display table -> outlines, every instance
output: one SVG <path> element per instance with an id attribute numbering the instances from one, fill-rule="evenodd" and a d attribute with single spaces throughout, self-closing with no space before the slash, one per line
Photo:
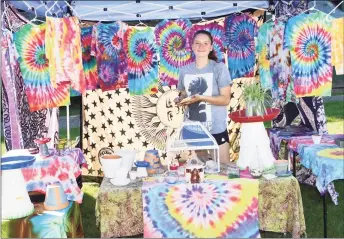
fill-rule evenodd
<path id="1" fill-rule="evenodd" d="M 100 188 L 96 202 L 96 212 L 97 222 L 101 233 L 101 237 L 121 237 L 142 234 L 144 229 L 143 216 L 142 189 L 143 182 L 138 182 L 123 187 L 116 187 L 111 184 L 109 178 L 104 178 Z M 301 237 L 306 231 L 302 200 L 299 185 L 296 179 L 291 177 L 273 179 L 269 181 L 264 179 L 259 180 L 258 203 L 259 201 L 259 218 L 260 230 L 284 233 L 288 232 L 292 233 L 294 238 Z M 228 180 L 225 176 L 218 180 Z"/>
<path id="2" fill-rule="evenodd" d="M 79 204 L 78 204 L 70 200 L 70 205 L 66 208 L 61 210 L 53 211 L 44 211 L 43 207 L 43 203 L 35 204 L 35 213 L 29 216 L 22 218 L 10 220 L 2 220 L 2 224 L 1 235 L 2 238 L 68 238 L 79 238 L 84 236 L 82 221 Z"/>
<path id="3" fill-rule="evenodd" d="M 51 151 L 51 156 L 43 157 L 37 154 L 35 162 L 29 167 L 22 169 L 24 179 L 27 184 L 27 191 L 36 191 L 45 194 L 46 186 L 51 183 L 57 182 L 61 183 L 67 196 L 67 199 L 73 201 L 82 202 L 83 193 L 77 183 L 77 178 L 82 175 L 80 165 L 87 167 L 86 161 L 80 149 L 74 149 L 69 152 L 60 156 Z M 13 156 L 28 155 L 33 156 L 25 149 L 21 149 L 17 150 L 12 150 L 7 152 L 3 157 Z"/>

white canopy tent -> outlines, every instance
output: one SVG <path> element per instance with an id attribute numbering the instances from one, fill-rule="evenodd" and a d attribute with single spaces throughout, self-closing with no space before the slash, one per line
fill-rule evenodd
<path id="1" fill-rule="evenodd" d="M 55 14 L 59 17 L 68 12 L 68 4 L 73 9 L 71 14 L 78 16 L 80 20 L 99 21 L 114 21 L 118 20 L 127 21 L 148 20 L 184 18 L 195 19 L 212 17 L 224 16 L 237 11 L 241 11 L 249 8 L 266 10 L 269 6 L 268 1 L 217 1 L 213 0 L 181 1 L 157 1 L 135 0 L 133 1 L 71 1 L 71 5 L 68 1 L 11 1 L 11 4 L 18 9 L 29 12 L 33 12 L 36 10 L 38 16 L 43 17 L 47 14 L 49 16 Z"/>

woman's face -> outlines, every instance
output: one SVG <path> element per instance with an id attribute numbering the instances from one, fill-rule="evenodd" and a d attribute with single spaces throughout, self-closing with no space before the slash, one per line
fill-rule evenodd
<path id="1" fill-rule="evenodd" d="M 194 39 L 192 46 L 192 49 L 197 59 L 197 57 L 203 58 L 204 57 L 208 58 L 209 53 L 213 50 L 213 49 L 210 38 L 205 34 L 198 34 Z"/>

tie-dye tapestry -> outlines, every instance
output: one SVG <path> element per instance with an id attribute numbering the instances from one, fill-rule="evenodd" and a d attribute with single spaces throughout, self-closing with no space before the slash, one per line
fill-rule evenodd
<path id="1" fill-rule="evenodd" d="M 21 102 L 17 99 L 16 88 L 15 67 L 19 67 L 15 58 L 15 47 L 13 43 L 13 37 L 11 32 L 7 29 L 3 29 L 2 33 L 1 44 L 1 55 L 2 65 L 1 69 L 2 87 L 4 88 L 2 98 L 3 102 L 2 106 L 3 106 L 4 134 L 9 149 L 19 149 L 23 148 L 23 142 L 21 132 L 21 127 L 19 119 L 18 104 Z"/>
<path id="2" fill-rule="evenodd" d="M 188 64 L 192 61 L 191 54 L 189 50 L 186 45 L 187 33 L 193 24 L 188 19 L 178 19 L 174 21 L 172 20 L 164 20 L 157 24 L 155 28 L 155 33 L 156 41 L 159 47 L 160 61 L 159 70 L 159 74 L 160 82 L 164 85 L 177 85 L 179 77 L 179 69 L 183 66 Z"/>
<path id="3" fill-rule="evenodd" d="M 285 45 L 290 51 L 291 56 L 292 74 L 295 92 L 297 98 L 308 96 L 331 96 L 332 86 L 332 76 L 331 45 L 332 21 L 324 21 L 326 14 L 322 12 L 315 12 L 317 13 L 306 14 L 302 14 L 289 19 L 285 28 Z"/>
<path id="4" fill-rule="evenodd" d="M 155 40 L 154 32 L 152 28 L 148 27 L 144 29 L 131 28 L 127 30 L 124 36 L 124 47 L 127 54 L 128 70 L 128 83 L 130 94 L 135 95 L 140 95 L 147 94 L 156 93 L 157 89 L 157 84 L 159 80 L 158 69 L 158 57 Z"/>
<path id="5" fill-rule="evenodd" d="M 57 87 L 57 83 L 67 82 L 71 84 L 71 88 L 81 93 L 84 93 L 86 89 L 84 72 L 82 62 L 81 37 L 81 33 L 78 17 L 66 17 L 62 18 L 46 17 L 45 45 L 46 57 L 49 62 L 49 72 L 51 85 L 55 88 Z"/>
<path id="6" fill-rule="evenodd" d="M 212 22 L 210 23 L 193 25 L 190 29 L 187 35 L 187 45 L 189 49 L 189 51 L 192 52 L 193 61 L 195 59 L 195 55 L 192 51 L 192 43 L 193 37 L 196 32 L 200 30 L 205 30 L 210 32 L 213 38 L 213 48 L 215 52 L 219 62 L 225 62 L 225 54 L 224 56 L 225 48 L 224 46 L 225 42 L 225 33 L 224 29 L 222 25 L 216 22 Z"/>
<path id="7" fill-rule="evenodd" d="M 50 80 L 48 67 L 49 63 L 45 55 L 45 32 L 46 24 L 35 26 L 28 24 L 24 26 L 14 34 L 14 40 L 18 54 L 18 59 L 23 78 L 24 79 L 25 89 L 31 111 L 36 111 L 42 109 L 68 105 L 70 101 L 70 83 L 67 82 L 57 83 L 57 88 L 55 88 L 51 85 Z"/>
<path id="8" fill-rule="evenodd" d="M 2 88 L 3 95 L 2 100 L 3 119 L 5 144 L 6 146 L 6 150 L 12 150 L 11 133 L 11 121 L 4 119 L 10 119 L 11 115 L 17 115 L 19 121 L 15 127 L 20 127 L 20 130 L 22 143 L 20 143 L 21 148 L 37 147 L 34 139 L 42 137 L 49 137 L 53 139 L 51 144 L 55 143 L 58 136 L 59 129 L 58 124 L 54 124 L 53 122 L 57 122 L 59 112 L 58 108 L 52 109 L 44 109 L 31 112 L 29 107 L 28 98 L 25 92 L 25 87 L 24 82 L 17 58 L 14 53 L 14 51 L 9 51 L 10 57 L 6 58 L 6 60 L 11 67 L 11 74 L 14 79 L 14 88 L 12 93 L 16 96 L 17 102 L 15 111 L 10 111 L 9 102 L 13 101 L 14 97 L 12 97 L 10 93 L 7 93 L 7 88 L 3 87 Z M 26 23 L 21 19 L 25 19 L 22 15 L 19 19 L 20 14 L 12 7 L 7 13 L 8 18 L 4 18 L 3 24 L 8 28 L 8 22 L 13 32 L 17 31 Z M 13 41 L 11 40 L 9 49 L 16 49 Z M 2 78 L 3 85 L 6 78 Z"/>
<path id="9" fill-rule="evenodd" d="M 124 44 L 123 40 L 124 34 L 128 28 L 128 26 L 125 22 L 117 21 L 113 23 L 99 23 L 93 26 L 91 49 L 91 55 L 96 56 L 96 59 L 98 71 L 98 82 L 100 86 L 103 91 L 113 90 L 120 88 L 126 88 L 128 84 L 127 63 L 127 54 L 124 50 Z"/>
<path id="10" fill-rule="evenodd" d="M 173 185 L 144 182 L 142 189 L 143 212 L 144 226 L 144 238 L 260 238 L 258 215 L 258 180 L 251 180 L 245 180 L 219 181 L 210 181 L 198 184 L 190 184 L 184 183 Z"/>
<path id="11" fill-rule="evenodd" d="M 246 14 L 233 14 L 225 18 L 224 25 L 226 38 L 226 42 L 228 62 L 228 67 L 231 74 L 232 79 L 243 77 L 251 77 L 255 74 L 254 70 L 255 62 L 255 37 L 257 37 L 258 29 L 256 20 Z"/>
<path id="12" fill-rule="evenodd" d="M 90 27 L 85 27 L 81 28 L 81 35 L 82 57 L 82 61 L 84 72 L 86 84 L 86 89 L 89 90 L 99 88 L 98 81 L 97 62 L 95 57 L 91 55 L 92 32 L 92 26 L 88 26 Z"/>

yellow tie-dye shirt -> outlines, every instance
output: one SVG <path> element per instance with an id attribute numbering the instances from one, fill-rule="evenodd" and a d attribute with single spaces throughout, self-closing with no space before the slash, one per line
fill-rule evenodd
<path id="1" fill-rule="evenodd" d="M 344 56 L 343 58 L 344 52 L 344 18 L 343 18 L 332 19 L 332 65 L 335 66 L 337 76 L 338 75 L 343 75 L 344 73 Z"/>

